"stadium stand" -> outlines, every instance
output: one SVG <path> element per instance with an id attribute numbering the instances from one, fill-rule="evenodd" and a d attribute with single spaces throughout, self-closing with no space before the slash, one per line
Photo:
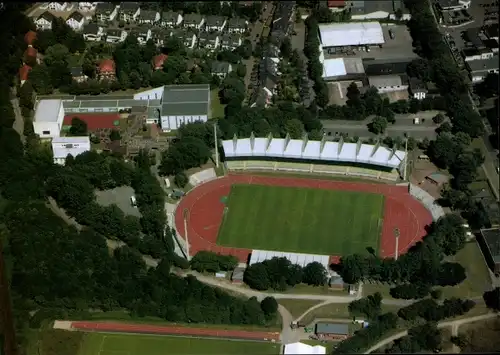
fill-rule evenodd
<path id="1" fill-rule="evenodd" d="M 199 184 L 216 178 L 217 177 L 214 169 L 213 168 L 209 168 L 198 172 L 193 174 L 189 177 L 189 183 L 193 186 L 195 186 Z"/>
<path id="2" fill-rule="evenodd" d="M 329 261 L 330 257 L 326 255 L 300 253 L 284 252 L 265 250 L 252 250 L 250 259 L 249 264 L 250 265 L 272 259 L 274 257 L 284 257 L 289 260 L 294 264 L 297 264 L 303 267 L 312 262 L 318 262 L 324 266 L 326 270 L 330 269 L 329 265 Z"/>
<path id="3" fill-rule="evenodd" d="M 423 204 L 430 212 L 434 220 L 436 220 L 445 215 L 445 214 L 442 208 L 429 193 L 419 187 L 415 185 L 410 183 L 409 186 L 409 193 Z"/>
<path id="4" fill-rule="evenodd" d="M 256 138 L 252 132 L 250 138 L 237 139 L 236 134 L 232 140 L 223 140 L 222 145 L 225 156 L 227 170 L 250 169 L 259 169 L 342 174 L 384 179 L 395 182 L 404 169 L 406 153 L 404 151 L 383 147 L 380 142 L 374 145 L 364 144 L 360 141 L 356 143 L 345 143 L 342 138 L 337 142 L 328 141 L 324 138 L 320 141 L 310 141 L 305 134 L 304 139 L 291 139 L 289 135 L 284 138 L 273 138 L 271 134 L 265 138 Z"/>

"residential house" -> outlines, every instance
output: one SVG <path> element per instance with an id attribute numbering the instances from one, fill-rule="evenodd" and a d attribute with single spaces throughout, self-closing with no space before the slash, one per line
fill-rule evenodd
<path id="1" fill-rule="evenodd" d="M 150 10 L 141 10 L 137 20 L 139 24 L 156 24 L 159 22 L 160 18 L 160 14 L 158 11 Z"/>
<path id="2" fill-rule="evenodd" d="M 46 11 L 45 11 L 34 21 L 37 29 L 40 30 L 48 30 L 52 29 L 52 25 L 53 21 L 56 18 L 50 12 Z"/>
<path id="3" fill-rule="evenodd" d="M 75 11 L 71 14 L 70 14 L 65 23 L 75 31 L 80 31 L 83 29 L 84 23 L 84 17 L 80 12 L 76 11 Z"/>
<path id="4" fill-rule="evenodd" d="M 74 66 L 76 67 L 71 67 L 70 70 L 73 80 L 79 83 L 86 81 L 89 78 L 83 72 L 83 70 L 81 66 Z"/>
<path id="5" fill-rule="evenodd" d="M 176 36 L 176 37 L 181 39 L 183 43 L 184 46 L 189 49 L 193 49 L 195 46 L 197 42 L 197 37 L 195 33 L 193 31 L 189 30 L 181 30 L 172 33 L 172 36 Z"/>
<path id="6" fill-rule="evenodd" d="M 247 29 L 248 25 L 248 21 L 242 18 L 232 18 L 228 21 L 227 30 L 228 28 L 228 33 L 236 33 L 243 34 Z"/>
<path id="7" fill-rule="evenodd" d="M 25 64 L 19 69 L 19 77 L 21 86 L 28 80 L 29 74 L 32 68 L 29 66 Z"/>
<path id="8" fill-rule="evenodd" d="M 411 98 L 419 100 L 422 100 L 426 98 L 428 91 L 426 86 L 424 82 L 420 79 L 415 77 L 411 77 L 409 81 L 409 93 Z"/>
<path id="9" fill-rule="evenodd" d="M 118 7 L 115 5 L 111 3 L 107 2 L 101 2 L 103 3 L 98 3 L 95 10 L 95 15 L 96 19 L 100 22 L 108 22 L 113 21 L 116 19 L 118 12 Z"/>
<path id="10" fill-rule="evenodd" d="M 386 93 L 398 91 L 408 90 L 409 85 L 407 75 L 398 75 L 390 74 L 392 75 L 369 76 L 368 79 L 369 86 L 377 88 L 379 93 Z"/>
<path id="11" fill-rule="evenodd" d="M 119 8 L 119 19 L 120 21 L 129 22 L 136 22 L 141 12 L 139 3 L 131 2 L 121 2 Z"/>
<path id="12" fill-rule="evenodd" d="M 237 48 L 242 45 L 242 40 L 240 35 L 238 34 L 225 34 L 220 37 L 219 42 L 220 45 L 222 49 L 229 50 L 233 50 Z"/>
<path id="13" fill-rule="evenodd" d="M 261 61 L 259 65 L 259 73 L 260 89 L 258 101 L 265 106 L 269 105 L 272 101 L 272 97 L 277 94 L 277 86 L 278 80 L 281 74 L 278 68 L 279 60 L 274 60 L 268 57 L 264 57 Z"/>
<path id="14" fill-rule="evenodd" d="M 38 52 L 34 47 L 30 46 L 29 46 L 24 53 L 23 57 L 23 61 L 24 63 L 29 65 L 32 66 L 36 63 L 39 63 L 38 56 Z"/>
<path id="15" fill-rule="evenodd" d="M 218 76 L 220 79 L 224 79 L 233 69 L 231 64 L 227 62 L 214 61 L 212 64 L 211 70 L 211 74 L 214 75 Z"/>
<path id="16" fill-rule="evenodd" d="M 78 4 L 78 8 L 80 11 L 87 12 L 93 11 L 95 10 L 98 3 L 99 2 L 79 2 Z"/>
<path id="17" fill-rule="evenodd" d="M 105 34 L 104 29 L 96 24 L 94 23 L 90 23 L 84 26 L 82 31 L 84 40 L 89 41 L 101 41 L 102 38 Z"/>
<path id="18" fill-rule="evenodd" d="M 164 27 L 175 27 L 179 26 L 182 22 L 183 20 L 183 16 L 179 13 L 171 11 L 167 12 L 163 12 L 161 16 L 160 25 Z"/>
<path id="19" fill-rule="evenodd" d="M 162 28 L 154 27 L 152 28 L 151 29 L 151 38 L 157 47 L 159 47 L 163 46 L 166 38 L 171 36 L 171 30 L 164 29 Z"/>
<path id="20" fill-rule="evenodd" d="M 139 44 L 144 45 L 151 37 L 151 29 L 145 26 L 141 26 L 136 28 L 135 28 L 130 31 L 130 35 L 131 35 L 135 36 Z"/>
<path id="21" fill-rule="evenodd" d="M 204 19 L 202 15 L 193 13 L 192 14 L 188 14 L 184 15 L 183 20 L 183 27 L 186 28 L 200 30 L 201 28 L 204 24 Z"/>
<path id="22" fill-rule="evenodd" d="M 279 61 L 280 59 L 280 49 L 275 45 L 271 43 L 269 43 L 264 47 L 263 54 L 263 58 L 268 57 L 266 58 L 270 58 L 274 61 Z"/>
<path id="23" fill-rule="evenodd" d="M 68 7 L 70 7 L 71 4 L 66 2 L 49 2 L 48 5 L 48 9 L 50 10 L 59 12 L 66 11 Z"/>
<path id="24" fill-rule="evenodd" d="M 206 29 L 207 31 L 214 32 L 222 32 L 226 26 L 227 22 L 226 18 L 222 16 L 207 16 L 205 21 Z"/>
<path id="25" fill-rule="evenodd" d="M 202 48 L 210 50 L 215 50 L 219 45 L 219 34 L 217 33 L 213 33 L 201 32 L 198 37 L 198 44 L 199 48 Z"/>
<path id="26" fill-rule="evenodd" d="M 283 39 L 288 36 L 290 31 L 291 25 L 293 20 L 294 12 L 295 1 L 283 1 L 278 3 L 274 12 L 272 25 L 271 26 L 271 36 L 276 42 L 280 44 Z"/>
<path id="27" fill-rule="evenodd" d="M 163 66 L 164 62 L 168 59 L 168 55 L 164 54 L 165 53 L 161 53 L 153 57 L 152 64 L 153 70 L 159 70 L 163 68 Z"/>
<path id="28" fill-rule="evenodd" d="M 121 29 L 108 29 L 106 35 L 106 42 L 111 43 L 119 43 L 123 42 L 126 38 L 128 34 L 127 32 Z"/>
<path id="29" fill-rule="evenodd" d="M 111 59 L 104 59 L 106 60 L 102 60 L 97 69 L 97 72 L 99 80 L 112 80 L 116 79 L 116 69 L 115 62 Z"/>
<path id="30" fill-rule="evenodd" d="M 466 62 L 467 69 L 469 70 L 469 77 L 473 83 L 477 83 L 481 82 L 485 79 L 488 74 L 493 73 L 499 73 L 499 57 L 500 56 L 496 55 L 486 60 L 475 60 Z"/>
<path id="31" fill-rule="evenodd" d="M 37 34 L 35 31 L 29 30 L 25 35 L 24 40 L 26 44 L 30 47 L 32 47 L 34 42 L 37 38 Z"/>

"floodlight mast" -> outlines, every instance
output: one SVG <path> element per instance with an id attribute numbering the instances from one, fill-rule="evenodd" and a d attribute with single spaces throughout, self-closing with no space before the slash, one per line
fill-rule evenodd
<path id="1" fill-rule="evenodd" d="M 189 213 L 188 209 L 184 209 L 183 213 L 184 215 L 184 229 L 185 233 L 186 251 L 186 257 L 189 262 L 190 259 L 189 243 L 188 234 L 188 224 L 187 220 L 188 214 Z"/>
<path id="2" fill-rule="evenodd" d="M 215 152 L 216 168 L 219 168 L 219 154 L 218 150 L 217 133 L 217 123 L 214 123 L 213 128 L 214 126 L 214 136 Z"/>

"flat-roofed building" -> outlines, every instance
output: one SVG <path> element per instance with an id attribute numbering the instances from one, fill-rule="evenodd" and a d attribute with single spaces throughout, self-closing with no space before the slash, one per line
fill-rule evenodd
<path id="1" fill-rule="evenodd" d="M 486 260 L 488 265 L 495 274 L 500 274 L 500 228 L 496 228 L 484 229 L 481 230 L 481 238 L 478 238 L 481 248 Z"/>
<path id="2" fill-rule="evenodd" d="M 58 99 L 45 99 L 39 101 L 36 106 L 33 124 L 35 133 L 42 139 L 47 139 L 59 137 L 63 122 L 64 116 L 64 109 L 62 100 Z"/>
<path id="3" fill-rule="evenodd" d="M 326 59 L 322 61 L 323 67 L 323 79 L 327 81 L 349 80 L 353 80 L 360 79 L 364 77 L 364 67 L 361 58 L 334 58 L 332 59 Z"/>
<path id="4" fill-rule="evenodd" d="M 80 137 L 59 137 L 53 138 L 51 143 L 52 145 L 54 163 L 57 164 L 64 165 L 66 161 L 68 155 L 75 157 L 85 152 L 90 151 L 91 147 L 90 144 L 90 140 L 88 136 L 82 136 Z"/>
<path id="5" fill-rule="evenodd" d="M 345 323 L 317 323 L 315 329 L 315 334 L 321 339 L 341 340 L 346 339 L 349 335 L 349 325 Z"/>
<path id="6" fill-rule="evenodd" d="M 469 77 L 473 83 L 477 83 L 481 82 L 485 79 L 488 74 L 493 73 L 499 73 L 499 55 L 495 55 L 489 59 L 483 60 L 475 60 L 466 62 L 467 69 L 469 70 Z"/>
<path id="7" fill-rule="evenodd" d="M 379 22 L 354 22 L 350 23 L 319 24 L 319 32 L 321 47 L 328 52 L 332 52 L 332 49 L 338 48 L 373 46 L 383 45 L 385 42 L 382 28 Z"/>
<path id="8" fill-rule="evenodd" d="M 408 90 L 408 78 L 404 75 L 383 75 L 379 76 L 374 76 L 368 77 L 368 82 L 370 87 L 375 87 L 381 93 L 386 93 L 405 90 Z"/>

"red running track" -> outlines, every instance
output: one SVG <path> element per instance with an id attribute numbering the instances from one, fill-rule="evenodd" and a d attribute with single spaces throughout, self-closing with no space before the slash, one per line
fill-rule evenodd
<path id="1" fill-rule="evenodd" d="M 200 337 L 231 338 L 254 340 L 259 340 L 278 341 L 280 337 L 280 332 L 265 332 L 237 330 L 221 330 L 205 328 L 192 328 L 177 326 L 158 326 L 142 324 L 131 324 L 112 322 L 96 322 L 76 321 L 71 323 L 71 328 L 84 331 L 108 332 L 131 333 L 166 335 L 176 335 Z"/>
<path id="2" fill-rule="evenodd" d="M 177 230 L 181 236 L 185 238 L 184 213 L 187 209 L 188 235 L 191 256 L 202 250 L 207 250 L 223 254 L 235 255 L 242 262 L 247 262 L 251 249 L 221 247 L 216 244 L 219 229 L 225 207 L 222 198 L 229 195 L 231 186 L 236 183 L 256 184 L 261 185 L 312 188 L 379 193 L 385 196 L 383 225 L 379 251 L 382 257 L 389 257 L 394 256 L 396 247 L 394 232 L 395 228 L 399 228 L 400 233 L 398 250 L 399 254 L 406 252 L 411 246 L 420 240 L 426 235 L 425 226 L 432 222 L 432 215 L 423 205 L 409 194 L 407 186 L 399 186 L 380 184 L 311 179 L 303 178 L 275 177 L 254 175 L 232 174 L 224 177 L 204 183 L 190 191 L 180 202 L 175 213 L 175 222 Z M 338 262 L 341 255 L 332 255 L 331 262 Z"/>

